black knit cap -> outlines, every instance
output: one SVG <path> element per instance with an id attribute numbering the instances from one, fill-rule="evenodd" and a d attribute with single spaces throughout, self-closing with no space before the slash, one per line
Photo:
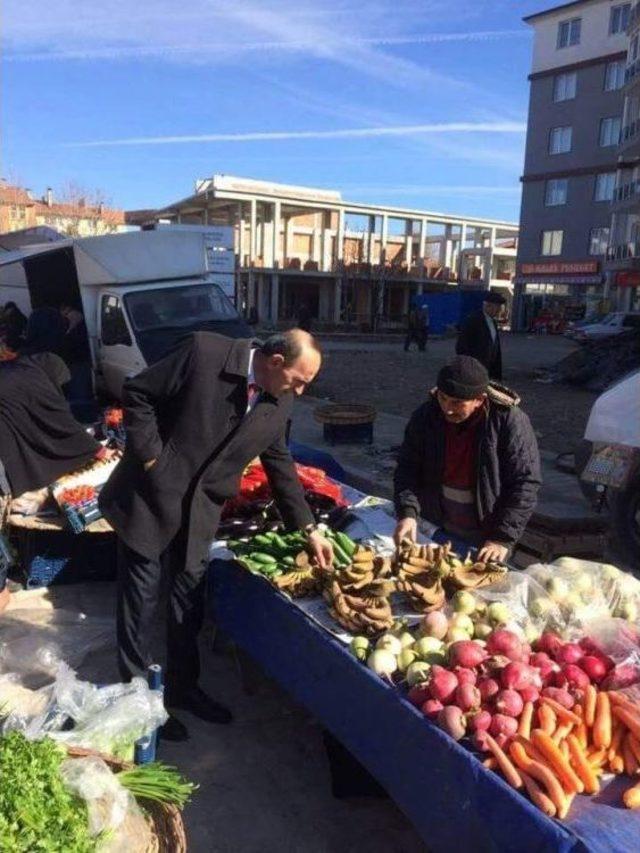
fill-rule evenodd
<path id="1" fill-rule="evenodd" d="M 486 392 L 489 381 L 489 375 L 484 365 L 471 356 L 458 355 L 441 368 L 437 381 L 437 388 L 446 395 L 461 400 L 471 400 Z"/>
<path id="2" fill-rule="evenodd" d="M 483 301 L 487 303 L 502 305 L 506 304 L 506 300 L 503 295 L 495 291 L 487 291 L 484 296 Z"/>

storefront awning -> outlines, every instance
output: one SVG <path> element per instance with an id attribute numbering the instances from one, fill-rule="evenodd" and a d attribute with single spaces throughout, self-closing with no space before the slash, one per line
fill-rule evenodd
<path id="1" fill-rule="evenodd" d="M 595 275 L 578 275 L 574 276 L 566 275 L 559 275 L 538 274 L 534 275 L 521 275 L 514 278 L 514 284 L 549 284 L 594 285 L 603 284 L 603 276 L 599 274 Z"/>

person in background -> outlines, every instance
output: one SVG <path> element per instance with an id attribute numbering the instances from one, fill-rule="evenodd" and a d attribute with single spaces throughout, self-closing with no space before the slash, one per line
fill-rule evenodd
<path id="1" fill-rule="evenodd" d="M 398 543 L 407 538 L 416 541 L 417 519 L 421 517 L 477 547 L 479 560 L 504 561 L 522 534 L 535 507 L 541 480 L 539 452 L 536 439 L 528 417 L 518 406 L 519 398 L 507 389 L 492 389 L 486 367 L 470 356 L 457 356 L 439 371 L 436 388 L 430 392 L 427 400 L 412 415 L 407 426 L 394 478 L 394 496 L 397 518 L 395 538 Z"/>
<path id="2" fill-rule="evenodd" d="M 74 415 L 80 420 L 87 422 L 94 419 L 96 413 L 93 398 L 93 390 L 91 356 L 87 330 L 83 314 L 79 308 L 69 303 L 62 303 L 59 310 L 65 325 L 65 333 L 63 337 L 60 354 L 69 368 L 71 377 L 66 392 Z"/>
<path id="3" fill-rule="evenodd" d="M 464 321 L 459 332 L 456 347 L 456 354 L 470 356 L 481 362 L 486 368 L 491 379 L 502 381 L 502 361 L 500 337 L 497 322 L 505 304 L 505 298 L 500 294 L 489 290 L 485 296 L 481 309 L 471 313 Z"/>
<path id="4" fill-rule="evenodd" d="M 60 356 L 64 347 L 64 340 L 66 328 L 64 320 L 59 312 L 53 307 L 43 307 L 34 310 L 28 318 L 24 340 L 19 351 L 21 355 L 30 355 L 48 352 Z"/>
<path id="5" fill-rule="evenodd" d="M 424 351 L 425 344 L 423 328 L 423 324 L 420 315 L 419 308 L 413 307 L 410 311 L 407 320 L 407 332 L 404 343 L 404 351 L 408 352 L 412 342 L 417 344 L 419 350 Z"/>
<path id="6" fill-rule="evenodd" d="M 19 309 L 15 302 L 9 300 L 0 313 L 0 332 L 4 340 L 5 345 L 12 351 L 17 351 L 20 347 L 27 324 L 27 319 L 23 312 Z"/>
<path id="7" fill-rule="evenodd" d="M 231 713 L 202 690 L 198 683 L 200 674 L 198 635 L 203 621 L 208 553 L 225 501 L 237 493 L 244 468 L 259 455 L 281 514 L 288 528 L 305 530 L 309 548 L 322 566 L 329 567 L 333 558 L 332 546 L 316 527 L 284 438 L 295 396 L 302 394 L 320 369 L 321 357 L 318 345 L 309 333 L 296 329 L 270 337 L 264 342 L 230 339 L 207 331 L 186 336 L 173 353 L 124 383 L 123 398 L 127 439 L 123 458 L 100 493 L 100 507 L 120 538 L 117 627 L 120 672 L 125 680 L 143 674 L 156 657 L 150 650 L 150 634 L 160 594 L 163 563 L 170 573 L 170 583 L 165 701 L 169 710 L 182 709 L 213 723 L 230 723 Z M 165 739 L 186 740 L 189 732 L 174 715 L 162 728 Z"/>
<path id="8" fill-rule="evenodd" d="M 307 332 L 311 332 L 312 317 L 311 312 L 307 304 L 304 302 L 299 305 L 297 322 L 298 328 L 299 328 Z"/>
<path id="9" fill-rule="evenodd" d="M 426 303 L 420 307 L 419 312 L 420 340 L 420 350 L 425 351 L 428 340 L 430 322 L 429 307 Z"/>

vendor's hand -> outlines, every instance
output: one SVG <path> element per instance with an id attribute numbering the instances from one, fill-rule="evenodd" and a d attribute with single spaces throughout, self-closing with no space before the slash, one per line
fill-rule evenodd
<path id="1" fill-rule="evenodd" d="M 415 543 L 417 539 L 417 519 L 408 517 L 400 520 L 397 524 L 393 536 L 395 543 L 399 546 L 403 540 L 408 539 L 412 542 Z"/>
<path id="2" fill-rule="evenodd" d="M 477 556 L 477 560 L 481 562 L 495 562 L 504 563 L 509 555 L 509 547 L 502 543 L 491 541 L 486 541 L 479 550 Z"/>
<path id="3" fill-rule="evenodd" d="M 319 565 L 323 569 L 328 569 L 332 567 L 334 556 L 333 547 L 330 541 L 320 531 L 316 530 L 308 534 L 308 546 L 311 553 L 316 559 Z"/>
<path id="4" fill-rule="evenodd" d="M 150 470 L 156 463 L 157 459 L 154 458 L 144 463 L 143 462 L 144 471 L 146 472 Z"/>

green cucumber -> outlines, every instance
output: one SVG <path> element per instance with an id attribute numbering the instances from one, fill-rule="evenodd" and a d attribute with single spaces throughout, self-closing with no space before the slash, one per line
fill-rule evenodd
<path id="1" fill-rule="evenodd" d="M 288 555 L 284 557 L 283 556 L 282 563 L 285 565 L 290 566 L 294 566 L 296 565 L 295 561 L 295 557 Z"/>
<path id="2" fill-rule="evenodd" d="M 273 555 L 261 552 L 251 552 L 249 555 L 249 559 L 256 563 L 264 565 L 277 565 L 277 559 Z"/>
<path id="3" fill-rule="evenodd" d="M 259 534 L 252 538 L 252 542 L 256 545 L 270 549 L 273 544 L 271 536 L 266 534 Z"/>
<path id="4" fill-rule="evenodd" d="M 345 552 L 337 540 L 334 540 L 332 544 L 333 546 L 334 556 L 339 565 L 349 565 L 352 561 L 350 555 Z"/>
<path id="5" fill-rule="evenodd" d="M 335 540 L 340 546 L 343 551 L 351 558 L 355 552 L 357 548 L 357 544 L 352 540 L 348 536 L 342 532 L 337 532 L 335 536 Z"/>

